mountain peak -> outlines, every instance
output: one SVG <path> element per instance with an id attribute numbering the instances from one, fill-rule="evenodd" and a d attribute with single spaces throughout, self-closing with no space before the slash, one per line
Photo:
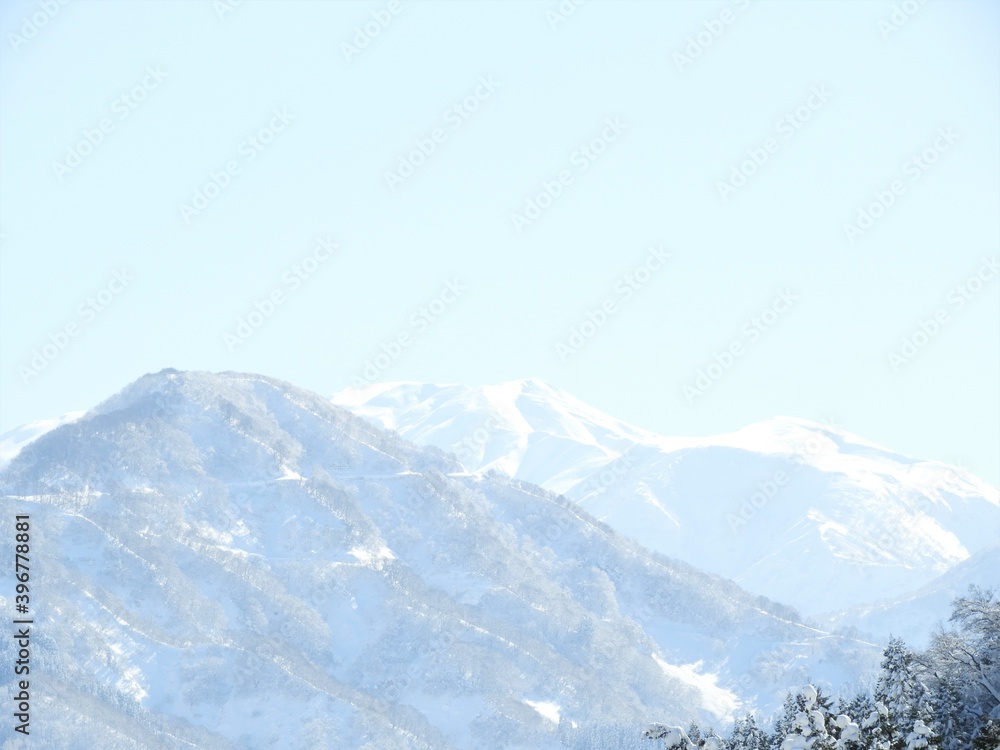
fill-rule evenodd
<path id="1" fill-rule="evenodd" d="M 115 439 L 87 442 L 77 477 L 81 487 L 88 486 L 92 476 L 108 476 L 108 467 L 119 467 L 112 473 L 114 481 L 137 486 L 156 479 L 173 464 L 182 463 L 192 475 L 233 471 L 235 462 L 224 468 L 215 467 L 222 446 L 254 468 L 255 478 L 267 481 L 287 476 L 312 477 L 315 467 L 350 467 L 361 464 L 391 472 L 430 467 L 446 472 L 458 467 L 435 450 L 420 449 L 374 427 L 370 423 L 314 393 L 274 378 L 243 372 L 180 371 L 169 369 L 140 377 L 90 411 L 72 425 L 50 431 L 23 447 L 6 469 L 19 486 L 32 482 L 48 483 L 50 478 L 30 475 L 25 468 L 50 451 L 64 452 L 88 433 L 113 434 Z M 146 448 L 151 447 L 158 456 L 152 460 Z M 306 435 L 307 443 L 297 436 Z"/>
<path id="2" fill-rule="evenodd" d="M 377 396 L 351 404 L 349 408 L 379 425 L 391 427 L 412 441 L 454 453 L 471 471 L 499 470 L 568 497 L 617 530 L 662 553 L 676 555 L 757 591 L 815 614 L 818 606 L 849 606 L 874 592 L 901 591 L 926 582 L 994 539 L 1000 499 L 996 489 L 960 469 L 904 456 L 834 426 L 785 415 L 769 418 L 721 435 L 697 437 L 665 436 L 642 430 L 612 417 L 533 377 L 485 387 L 407 385 L 405 391 L 381 386 Z M 807 583 L 816 572 L 835 579 L 820 594 Z M 419 391 L 419 403 L 407 398 L 407 394 Z"/>
<path id="3" fill-rule="evenodd" d="M 551 717 L 561 718 L 560 735 L 590 722 L 635 724 L 654 716 L 722 721 L 746 699 L 769 711 L 780 703 L 769 660 L 758 660 L 759 653 L 794 653 L 831 677 L 854 667 L 828 648 L 843 639 L 796 624 L 792 610 L 744 592 L 735 584 L 650 552 L 601 525 L 562 496 L 499 476 L 472 476 L 435 449 L 414 446 L 309 392 L 269 378 L 247 374 L 164 371 L 138 379 L 76 424 L 62 427 L 33 442 L 0 476 L 0 493 L 44 531 L 51 558 L 42 587 L 46 607 L 38 616 L 59 663 L 37 665 L 52 687 L 52 719 L 41 731 L 91 732 L 71 746 L 107 746 L 93 734 L 111 727 L 135 746 L 154 746 L 166 733 L 193 747 L 288 745 L 314 748 L 319 726 L 337 747 L 562 747 Z M 439 406 L 457 419 L 469 403 L 467 390 L 443 387 Z M 600 427 L 591 425 L 586 450 L 602 456 Z M 542 446 L 574 444 L 553 433 L 534 432 Z M 483 429 L 501 442 L 509 436 L 499 420 Z M 526 419 L 540 419 L 525 406 L 523 393 L 513 401 Z M 42 734 L 47 747 L 71 747 Z"/>

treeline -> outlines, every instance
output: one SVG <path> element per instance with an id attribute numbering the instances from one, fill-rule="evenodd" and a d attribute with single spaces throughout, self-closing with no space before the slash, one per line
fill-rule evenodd
<path id="1" fill-rule="evenodd" d="M 1000 601 L 995 592 L 971 586 L 968 595 L 955 600 L 949 626 L 935 634 L 927 651 L 911 651 L 901 639 L 891 639 L 883 655 L 879 676 L 873 694 L 861 693 L 834 701 L 813 685 L 788 693 L 781 713 L 769 728 L 763 728 L 752 713 L 737 720 L 726 738 L 692 724 L 688 729 L 657 724 L 649 727 L 642 736 L 664 744 L 670 750 L 1000 750 Z"/>

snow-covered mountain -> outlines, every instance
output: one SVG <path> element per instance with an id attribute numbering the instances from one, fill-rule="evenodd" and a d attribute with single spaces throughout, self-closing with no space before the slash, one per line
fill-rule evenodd
<path id="1" fill-rule="evenodd" d="M 613 528 L 653 549 L 738 581 L 744 587 L 815 615 L 870 603 L 914 590 L 1000 539 L 1000 492 L 962 470 L 939 463 L 908 458 L 839 430 L 803 420 L 778 417 L 732 433 L 704 438 L 665 437 L 627 425 L 540 381 L 531 379 L 483 387 L 405 383 L 378 384 L 339 393 L 332 400 L 377 424 L 397 429 L 406 439 L 452 452 L 471 470 L 497 469 L 568 497 Z"/>
<path id="2" fill-rule="evenodd" d="M 80 411 L 74 411 L 56 418 L 32 421 L 0 435 L 0 469 L 2 469 L 26 446 L 46 433 L 58 427 L 76 421 L 86 412 Z"/>
<path id="3" fill-rule="evenodd" d="M 969 595 L 970 586 L 1000 590 L 1000 542 L 976 553 L 927 585 L 901 596 L 869 606 L 857 608 L 842 612 L 828 620 L 837 627 L 853 626 L 864 632 L 887 633 L 903 638 L 911 648 L 922 649 L 928 645 L 930 635 L 941 625 L 948 626 L 947 618 L 951 610 L 951 604 L 957 597 Z"/>
<path id="4" fill-rule="evenodd" d="M 649 720 L 724 722 L 735 708 L 776 708 L 787 686 L 814 679 L 835 689 L 878 659 L 873 646 L 800 624 L 792 610 L 625 539 L 561 496 L 501 475 L 470 474 L 438 449 L 417 447 L 306 391 L 260 375 L 163 372 L 142 378 L 72 423 L 53 429 L 22 448 L 0 476 L 2 539 L 13 539 L 15 514 L 30 515 L 32 741 L 47 748 L 477 748 L 590 748 L 609 732 L 636 739 Z M 0 592 L 0 608 L 12 612 L 13 579 L 8 565 Z M 1 660 L 3 683 L 13 682 L 13 659 Z"/>

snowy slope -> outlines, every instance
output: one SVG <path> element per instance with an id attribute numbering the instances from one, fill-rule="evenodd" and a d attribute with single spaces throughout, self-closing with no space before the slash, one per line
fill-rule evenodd
<path id="1" fill-rule="evenodd" d="M 57 418 L 34 421 L 21 425 L 14 429 L 0 435 L 0 469 L 4 468 L 23 448 L 46 433 L 58 427 L 76 421 L 86 412 L 77 411 L 68 413 Z"/>
<path id="2" fill-rule="evenodd" d="M 853 626 L 864 632 L 887 633 L 901 637 L 913 648 L 926 648 L 930 635 L 943 625 L 947 626 L 947 616 L 952 611 L 951 604 L 957 597 L 969 595 L 970 586 L 1000 589 L 1000 543 L 976 553 L 927 585 L 905 595 L 870 606 L 852 609 L 838 614 L 828 620 L 836 626 Z"/>
<path id="3" fill-rule="evenodd" d="M 798 624 L 794 612 L 683 563 L 661 557 L 618 535 L 572 503 L 534 486 L 500 476 L 470 475 L 438 450 L 415 447 L 310 393 L 259 375 L 164 372 L 140 379 L 75 422 L 50 431 L 22 449 L 0 476 L 5 508 L 31 516 L 32 553 L 40 563 L 32 580 L 34 719 L 38 747 L 361 748 L 588 748 L 594 725 L 624 725 L 634 739 L 649 720 L 687 721 L 692 715 L 720 725 L 736 707 L 776 708 L 787 686 L 814 679 L 835 689 L 877 660 L 873 646 Z M 5 570 L 0 607 L 10 612 L 13 583 Z M 0 516 L 0 534 L 11 539 L 13 512 Z M 12 680 L 10 659 L 0 667 L 4 682 Z"/>
<path id="4" fill-rule="evenodd" d="M 905 457 L 844 432 L 803 420 L 778 417 L 729 434 L 702 438 L 662 437 L 622 423 L 535 379 L 479 388 L 405 383 L 373 385 L 336 394 L 334 401 L 380 425 L 392 427 L 411 440 L 453 452 L 471 471 L 495 468 L 563 494 L 618 531 L 654 549 L 735 580 L 746 588 L 816 615 L 903 594 L 926 583 L 1000 538 L 1000 492 L 973 476 L 947 465 Z"/>
<path id="5" fill-rule="evenodd" d="M 495 469 L 536 484 L 542 479 L 549 490 L 562 493 L 638 444 L 654 442 L 660 438 L 616 420 L 535 378 L 479 388 L 465 386 L 406 383 L 375 384 L 362 389 L 350 388 L 334 396 L 334 402 L 386 428 L 397 430 L 407 440 L 453 452 L 468 467 L 477 471 Z"/>

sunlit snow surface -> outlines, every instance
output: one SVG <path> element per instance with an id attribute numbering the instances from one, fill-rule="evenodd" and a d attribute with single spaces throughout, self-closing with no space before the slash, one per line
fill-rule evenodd
<path id="1" fill-rule="evenodd" d="M 618 535 L 566 499 L 526 483 L 468 473 L 454 460 L 381 431 L 314 394 L 256 375 L 165 372 L 139 380 L 75 422 L 49 431 L 22 449 L 0 476 L 5 506 L 31 515 L 33 548 L 42 561 L 31 591 L 41 659 L 32 670 L 39 747 L 123 747 L 552 748 L 572 746 L 594 725 L 627 724 L 639 731 L 650 721 L 725 723 L 733 705 L 777 709 L 788 686 L 808 679 L 834 688 L 854 681 L 878 659 L 878 647 L 801 622 L 795 612 L 681 562 L 661 557 Z M 13 513 L 0 515 L 0 537 L 11 538 Z M 10 577 L 0 584 L 0 607 L 9 610 Z"/>
<path id="2" fill-rule="evenodd" d="M 23 448 L 44 434 L 64 424 L 72 423 L 84 415 L 84 411 L 75 411 L 53 419 L 44 419 L 27 423 L 0 435 L 0 469 L 4 468 Z"/>
<path id="3" fill-rule="evenodd" d="M 666 674 L 681 680 L 697 689 L 701 697 L 702 703 L 707 709 L 718 716 L 733 716 L 740 706 L 740 701 L 734 692 L 718 686 L 718 675 L 698 671 L 703 668 L 702 662 L 683 665 L 671 665 L 655 654 L 652 657 Z"/>
<path id="4" fill-rule="evenodd" d="M 484 387 L 406 383 L 377 384 L 336 394 L 334 401 L 380 425 L 391 426 L 408 439 L 452 452 L 472 471 L 496 469 L 563 494 L 618 531 L 653 549 L 738 581 L 743 586 L 817 616 L 908 594 L 1000 539 L 1000 491 L 960 469 L 936 462 L 911 459 L 846 432 L 800 419 L 777 417 L 728 434 L 708 437 L 665 437 L 621 422 L 540 381 L 531 379 Z"/>

